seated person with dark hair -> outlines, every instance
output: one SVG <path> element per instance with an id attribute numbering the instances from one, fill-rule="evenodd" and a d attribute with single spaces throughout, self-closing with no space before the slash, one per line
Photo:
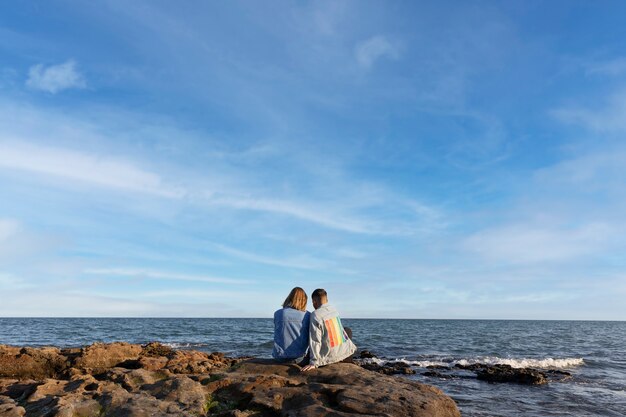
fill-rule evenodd
<path id="1" fill-rule="evenodd" d="M 316 289 L 311 296 L 315 310 L 311 313 L 309 329 L 309 353 L 310 363 L 302 368 L 303 372 L 318 367 L 342 361 L 354 354 L 357 349 L 342 325 L 340 318 L 336 309 L 329 304 L 326 291 L 323 289 Z"/>

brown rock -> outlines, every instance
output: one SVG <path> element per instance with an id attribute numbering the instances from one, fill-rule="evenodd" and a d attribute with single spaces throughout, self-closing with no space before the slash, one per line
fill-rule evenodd
<path id="1" fill-rule="evenodd" d="M 74 367 L 93 373 L 103 372 L 110 368 L 127 361 L 136 361 L 143 349 L 140 345 L 135 345 L 127 343 L 118 342 L 109 344 L 96 343 L 82 349 L 81 353 L 74 363 Z"/>
<path id="2" fill-rule="evenodd" d="M 159 356 L 157 357 L 141 357 L 139 360 L 139 364 L 141 368 L 154 371 L 159 370 L 164 368 L 168 362 L 168 358 L 163 356 Z"/>
<path id="3" fill-rule="evenodd" d="M 341 363 L 302 373 L 297 365 L 275 363 L 268 360 L 246 360 L 227 358 L 220 354 L 189 351 L 163 352 L 156 344 L 147 349 L 137 345 L 117 343 L 108 345 L 98 344 L 74 351 L 28 351 L 4 349 L 5 357 L 29 357 L 33 362 L 21 361 L 27 369 L 13 368 L 18 374 L 32 374 L 37 368 L 31 363 L 46 363 L 56 370 L 56 377 L 27 380 L 0 378 L 0 417 L 52 417 L 102 416 L 113 417 L 186 416 L 260 417 L 265 416 L 308 417 L 376 416 L 460 417 L 456 404 L 438 389 L 412 381 L 371 372 L 353 364 Z M 58 361 L 69 368 L 51 366 Z"/>
<path id="4" fill-rule="evenodd" d="M 14 377 L 22 379 L 32 378 L 33 379 L 52 377 L 61 372 L 68 366 L 66 358 L 60 354 L 59 349 L 46 347 L 37 349 L 27 347 L 21 348 L 0 345 L 0 377 Z"/>
<path id="5" fill-rule="evenodd" d="M 151 357 L 168 357 L 174 354 L 176 352 L 170 347 L 162 344 L 158 342 L 151 342 L 143 347 L 141 354 L 142 356 Z"/>
<path id="6" fill-rule="evenodd" d="M 5 396 L 0 396 L 0 416 L 5 417 L 21 417 L 25 415 L 26 411 L 23 407 L 19 406 L 12 398 Z"/>
<path id="7" fill-rule="evenodd" d="M 174 355 L 169 359 L 166 365 L 167 369 L 174 373 L 185 374 L 193 374 L 208 373 L 215 367 L 223 366 L 222 362 L 216 362 L 214 359 L 210 358 L 208 354 L 196 351 L 176 351 Z"/>
<path id="8" fill-rule="evenodd" d="M 239 368 L 227 377 L 241 381 L 219 389 L 212 393 L 212 397 L 220 403 L 226 404 L 234 398 L 239 401 L 234 408 L 243 409 L 247 408 L 260 409 L 291 417 L 378 415 L 399 417 L 406 416 L 461 416 L 455 403 L 438 389 L 412 381 L 373 373 L 353 364 L 340 363 L 324 367 L 302 374 L 297 366 L 291 365 L 274 364 L 269 361 L 254 360 L 243 362 Z"/>

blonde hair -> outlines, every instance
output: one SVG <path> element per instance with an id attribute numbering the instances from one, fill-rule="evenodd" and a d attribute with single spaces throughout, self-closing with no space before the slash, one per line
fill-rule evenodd
<path id="1" fill-rule="evenodd" d="M 306 311 L 306 308 L 308 299 L 306 294 L 304 290 L 300 287 L 296 287 L 291 290 L 291 292 L 285 300 L 283 304 L 283 308 L 291 308 L 302 311 Z"/>

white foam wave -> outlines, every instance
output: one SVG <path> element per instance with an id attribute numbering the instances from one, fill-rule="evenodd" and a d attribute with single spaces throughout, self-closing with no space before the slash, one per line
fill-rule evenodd
<path id="1" fill-rule="evenodd" d="M 173 349 L 179 349 L 194 348 L 206 346 L 208 345 L 204 343 L 192 343 L 170 342 L 163 342 L 162 345 L 167 346 Z"/>
<path id="2" fill-rule="evenodd" d="M 476 364 L 493 365 L 508 365 L 514 368 L 558 369 L 565 369 L 583 365 L 585 364 L 583 358 L 562 358 L 558 359 L 550 358 L 538 359 L 520 358 L 478 357 L 480 358 L 464 359 L 448 362 L 432 360 L 417 361 L 407 360 L 405 358 L 389 359 L 371 358 L 359 360 L 364 364 L 373 363 L 381 366 L 395 362 L 402 362 L 416 367 L 441 366 L 453 367 L 456 365 L 467 366 Z"/>
<path id="3" fill-rule="evenodd" d="M 529 368 L 552 369 L 556 369 L 569 368 L 584 365 L 584 361 L 583 358 L 563 358 L 559 359 L 549 358 L 539 359 L 521 358 L 517 359 L 513 358 L 485 357 L 480 357 L 482 358 L 470 359 L 471 360 L 464 359 L 452 362 L 451 365 L 453 366 L 457 364 L 465 366 L 475 364 L 498 365 L 508 365 L 514 368 Z"/>
<path id="4" fill-rule="evenodd" d="M 370 358 L 366 359 L 361 359 L 360 362 L 364 364 L 373 363 L 382 366 L 389 363 L 400 362 L 408 364 L 412 366 L 418 367 L 439 366 L 449 366 L 449 363 L 438 361 L 414 361 L 403 358 L 394 359 L 388 360 L 376 358 Z"/>

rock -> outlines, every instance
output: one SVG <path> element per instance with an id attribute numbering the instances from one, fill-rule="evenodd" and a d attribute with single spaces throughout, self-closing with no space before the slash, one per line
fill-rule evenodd
<path id="1" fill-rule="evenodd" d="M 138 361 L 141 368 L 154 371 L 162 369 L 167 365 L 168 361 L 168 357 L 141 357 Z"/>
<path id="2" fill-rule="evenodd" d="M 139 356 L 143 349 L 140 345 L 136 345 L 120 342 L 107 344 L 99 343 L 93 344 L 82 349 L 81 353 L 74 363 L 74 367 L 85 370 L 91 373 L 103 372 L 110 368 L 122 363 L 129 361 L 135 361 L 139 359 Z"/>
<path id="3" fill-rule="evenodd" d="M 546 370 L 545 373 L 546 375 L 550 380 L 561 381 L 567 380 L 572 378 L 572 374 L 570 372 L 559 370 Z"/>
<path id="4" fill-rule="evenodd" d="M 492 382 L 513 382 L 522 384 L 537 385 L 547 384 L 548 380 L 546 374 L 537 370 L 528 368 L 513 368 L 509 365 L 491 365 L 477 371 L 477 379 Z"/>
<path id="5" fill-rule="evenodd" d="M 478 363 L 477 363 L 469 365 L 455 364 L 454 367 L 458 369 L 468 370 L 473 371 L 478 371 L 484 369 L 484 368 L 490 366 L 484 364 Z"/>
<path id="6" fill-rule="evenodd" d="M 432 371 L 428 371 L 421 373 L 421 375 L 429 377 L 446 378 L 449 376 L 449 375 L 441 373 L 441 372 L 430 370 Z"/>
<path id="7" fill-rule="evenodd" d="M 374 362 L 369 362 L 361 363 L 360 366 L 368 370 L 380 373 L 387 375 L 402 374 L 408 375 L 417 373 L 412 369 L 410 365 L 404 362 L 396 361 L 386 362 L 381 364 Z"/>
<path id="8" fill-rule="evenodd" d="M 256 408 L 277 414 L 294 417 L 375 415 L 398 416 L 460 416 L 455 403 L 438 389 L 412 381 L 373 373 L 352 364 L 340 363 L 316 369 L 305 374 L 301 373 L 296 365 L 275 364 L 270 361 L 258 360 L 250 360 L 242 363 L 235 373 L 226 375 L 227 384 L 219 380 L 221 387 L 213 392 L 212 397 L 217 403 L 216 407 L 228 408 L 228 402 L 238 398 L 239 404 L 230 404 L 239 409 Z"/>
<path id="9" fill-rule="evenodd" d="M 26 347 L 22 349 L 3 345 L 0 345 L 0 377 L 14 377 L 22 379 L 30 378 L 37 379 L 52 377 L 66 369 L 68 365 L 67 360 L 64 356 L 60 355 L 59 349 L 47 347 L 38 349 Z"/>
<path id="10" fill-rule="evenodd" d="M 168 357 L 174 354 L 176 352 L 170 347 L 162 344 L 158 342 L 151 342 L 144 346 L 142 350 L 141 355 L 145 357 Z"/>
<path id="11" fill-rule="evenodd" d="M 377 356 L 371 352 L 367 350 L 361 350 L 359 354 L 355 356 L 355 359 L 366 359 L 377 358 Z"/>
<path id="12" fill-rule="evenodd" d="M 196 351 L 177 351 L 167 362 L 166 367 L 171 371 L 175 373 L 186 374 L 210 373 L 216 362 L 205 353 Z"/>
<path id="13" fill-rule="evenodd" d="M 26 411 L 23 407 L 19 406 L 12 398 L 5 396 L 0 396 L 0 416 L 5 417 L 21 417 L 25 415 Z"/>
<path id="14" fill-rule="evenodd" d="M 30 357 L 33 361 L 22 361 L 26 368 L 13 367 L 11 373 L 25 375 L 54 373 L 54 378 L 44 377 L 37 379 L 0 378 L 0 416 L 5 417 L 53 417 L 102 416 L 112 417 L 185 416 L 221 416 L 244 417 L 278 416 L 295 417 L 344 417 L 360 415 L 438 417 L 460 417 L 459 412 L 453 400 L 436 388 L 405 379 L 374 373 L 353 364 L 339 363 L 302 373 L 297 365 L 275 363 L 269 360 L 225 358 L 223 354 L 167 350 L 155 344 L 143 346 L 115 343 L 110 345 L 98 344 L 71 351 L 24 351 L 8 348 L 1 352 L 8 357 Z M 393 361 L 387 369 L 412 370 L 407 363 Z"/>

